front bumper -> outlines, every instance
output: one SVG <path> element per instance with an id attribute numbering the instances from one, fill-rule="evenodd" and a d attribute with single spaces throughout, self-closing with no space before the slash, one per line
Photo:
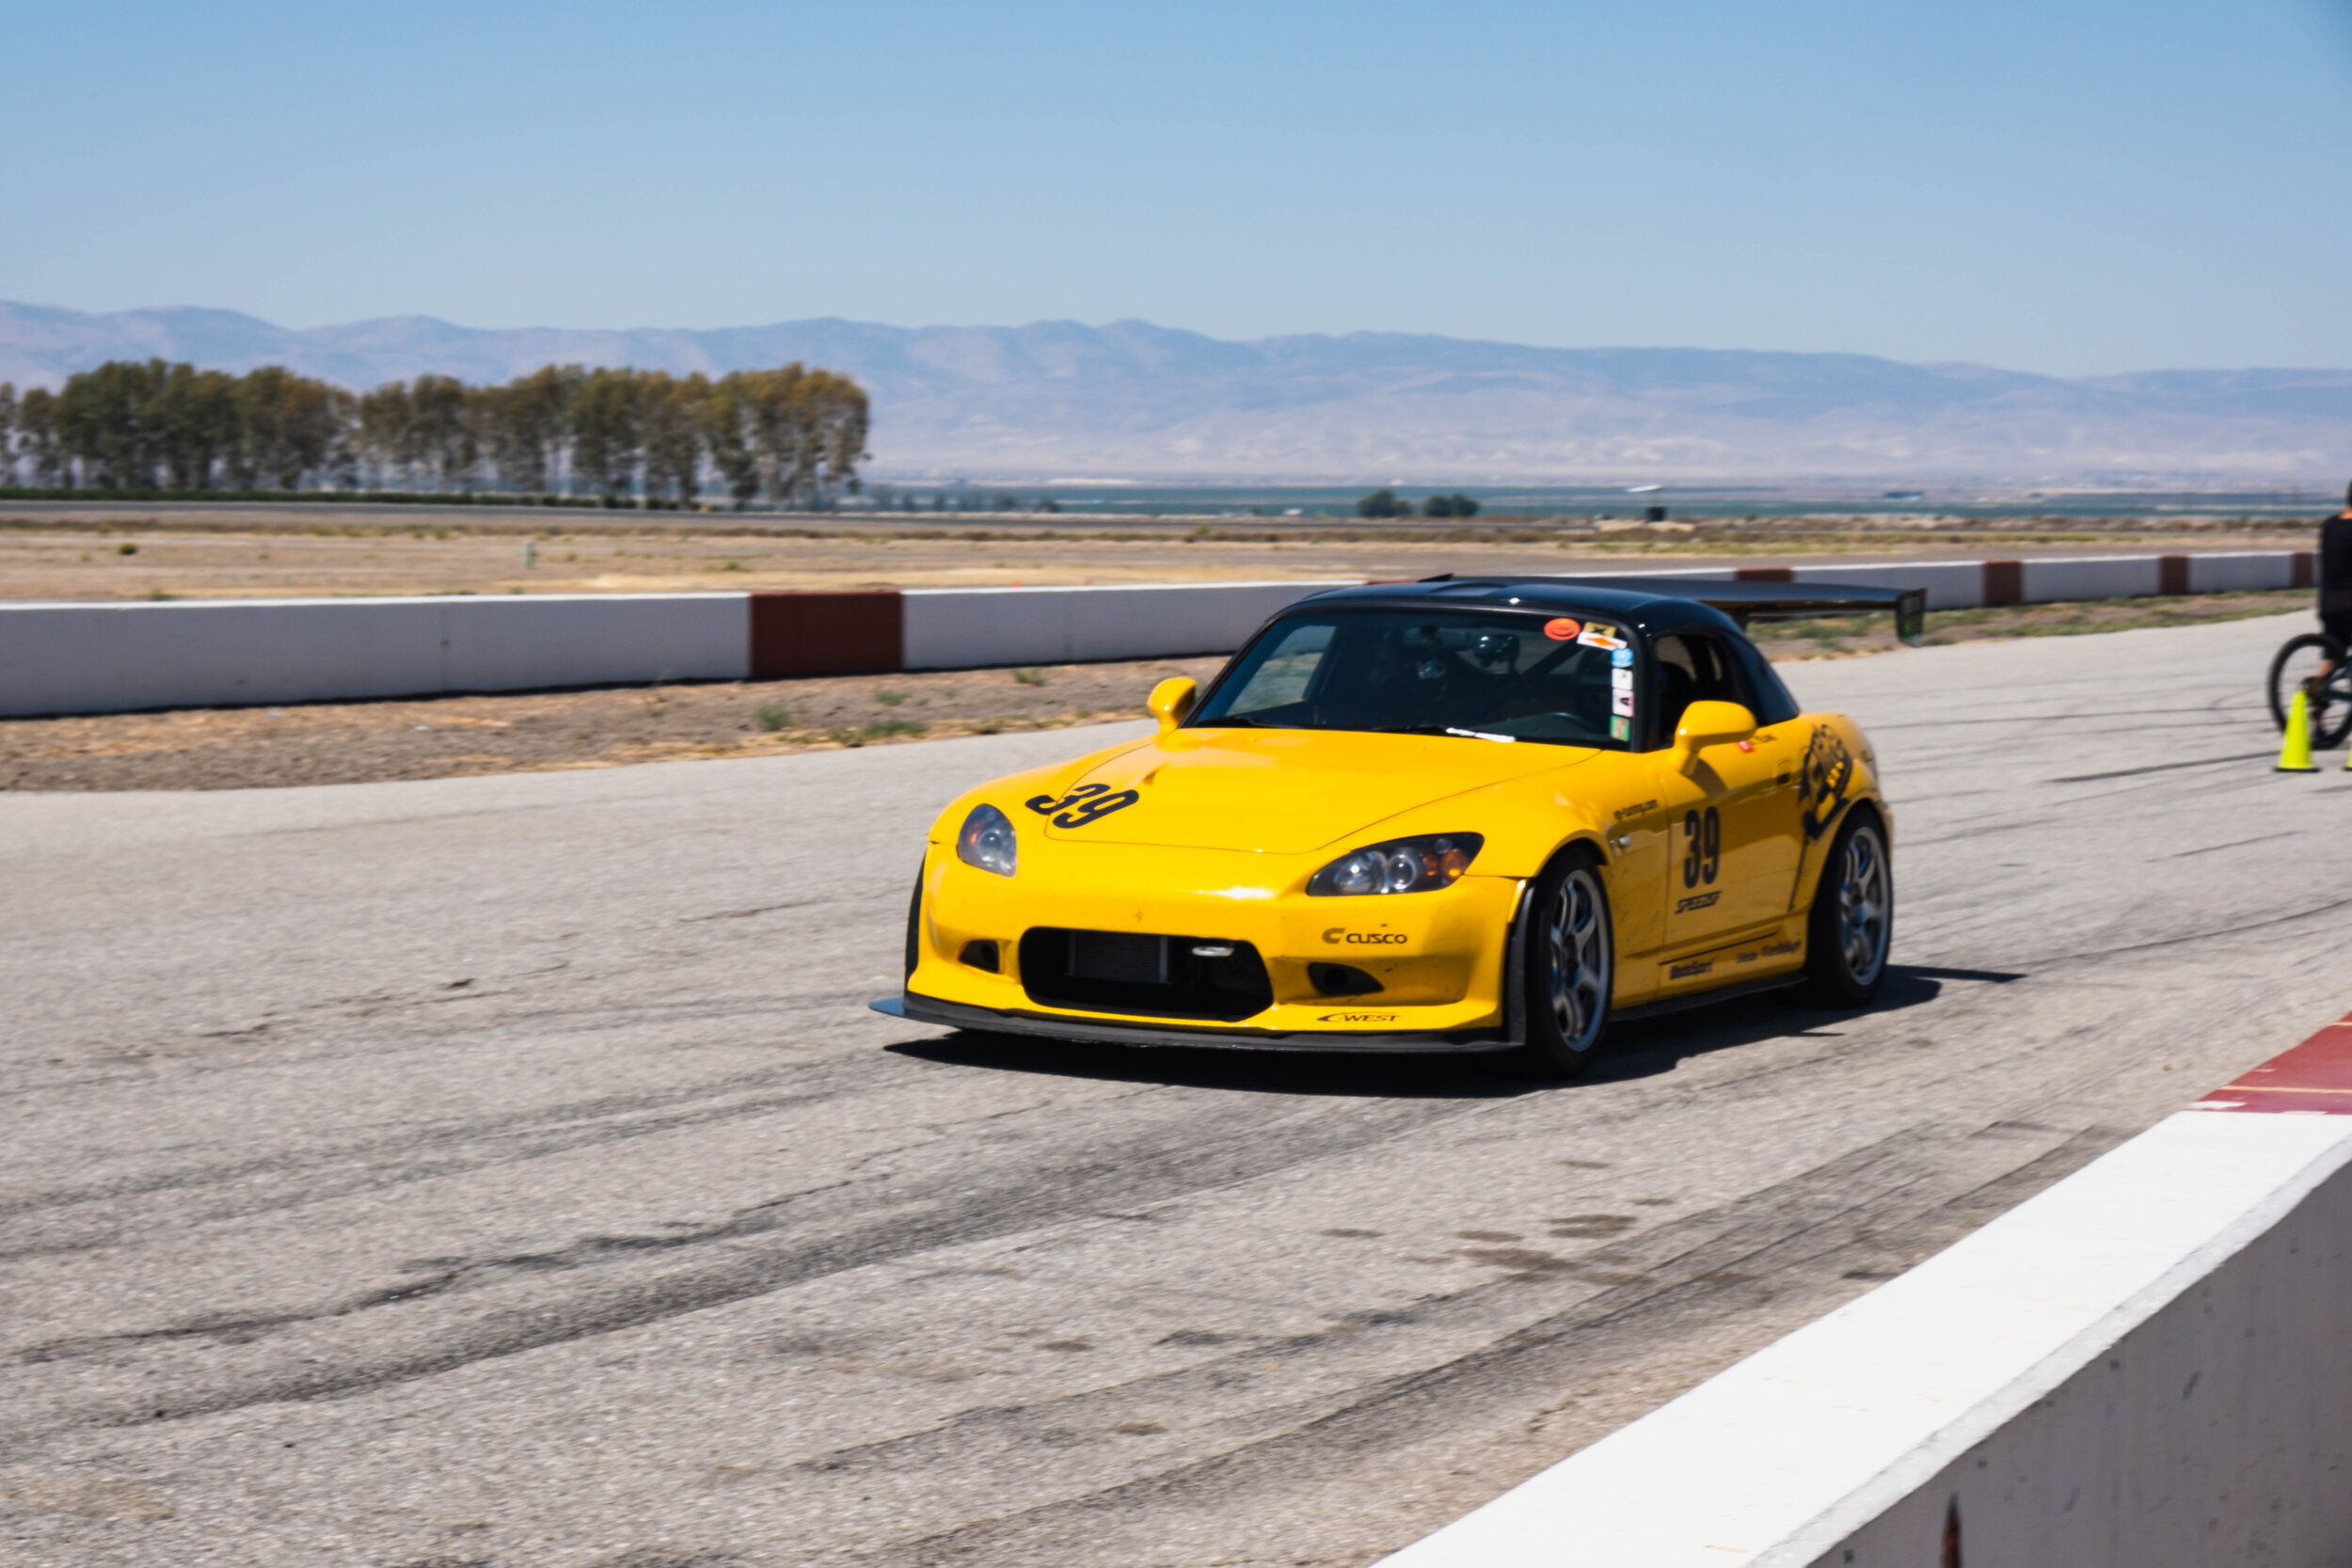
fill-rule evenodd
<path id="1" fill-rule="evenodd" d="M 947 846 L 932 845 L 925 867 L 911 971 L 903 997 L 876 1006 L 919 1022 L 1073 1039 L 1281 1050 L 1472 1051 L 1505 1049 L 1518 1041 L 1514 945 L 1523 885 L 1517 879 L 1472 876 L 1431 893 L 1354 898 L 1308 897 L 1302 891 L 1306 876 L 1327 856 L 1290 857 L 1136 847 L 1055 844 L 1040 854 L 1025 847 L 1018 879 L 1003 879 L 961 863 Z M 1023 936 L 1033 929 L 1063 929 L 1248 942 L 1263 961 L 1271 991 L 1269 1005 L 1247 1016 L 1208 1017 L 1072 1005 L 1055 987 L 1034 991 L 1019 974 Z M 1327 995 L 1316 985 L 1316 971 L 1337 963 L 1368 974 L 1381 989 L 1359 994 Z M 993 972 L 963 960 L 974 942 L 993 942 L 998 966 Z"/>
<path id="2" fill-rule="evenodd" d="M 1376 1032 L 1370 1030 L 1279 1030 L 1220 1025 L 1194 1025 L 1150 1019 L 1120 1021 L 1103 1015 L 1082 1015 L 1034 1009 L 998 1009 L 943 1001 L 911 992 L 869 1003 L 871 1010 L 895 1018 L 975 1031 L 1017 1034 L 1080 1042 L 1145 1046 L 1171 1046 L 1253 1050 L 1397 1053 L 1486 1053 L 1509 1050 L 1518 1043 L 1500 1028 L 1422 1032 Z"/>

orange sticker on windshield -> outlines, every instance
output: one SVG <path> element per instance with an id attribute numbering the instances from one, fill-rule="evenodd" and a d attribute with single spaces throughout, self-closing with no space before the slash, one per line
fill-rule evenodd
<path id="1" fill-rule="evenodd" d="M 1545 635 L 1550 640 L 1566 641 L 1575 639 L 1582 628 L 1581 622 L 1571 618 L 1558 618 L 1547 622 L 1543 628 Z"/>

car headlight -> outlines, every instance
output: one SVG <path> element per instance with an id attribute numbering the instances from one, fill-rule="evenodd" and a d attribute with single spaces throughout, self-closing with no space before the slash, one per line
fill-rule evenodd
<path id="1" fill-rule="evenodd" d="M 1406 893 L 1433 890 L 1450 886 L 1464 874 L 1483 845 L 1483 837 L 1474 833 L 1421 836 L 1386 842 L 1355 850 L 1318 870 L 1307 884 L 1308 895 L 1326 896 Z"/>
<path id="2" fill-rule="evenodd" d="M 1009 879 L 1015 874 L 1017 863 L 1017 845 L 1012 825 L 1002 812 L 991 805 L 981 804 L 971 810 L 957 836 L 957 856 L 964 863 Z"/>

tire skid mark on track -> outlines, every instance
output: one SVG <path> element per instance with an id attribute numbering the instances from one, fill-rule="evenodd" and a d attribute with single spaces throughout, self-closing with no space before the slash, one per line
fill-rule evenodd
<path id="1" fill-rule="evenodd" d="M 1195 1194 L 1424 1130 L 1435 1122 L 1477 1113 L 1481 1102 L 1397 1105 L 1366 1100 L 1351 1103 L 1352 1118 L 1327 1109 L 1291 1111 L 1291 1139 L 1269 1138 L 1265 1126 L 1234 1129 L 1230 1107 L 1203 1105 L 1200 1119 L 1220 1118 L 1212 1133 L 1181 1122 L 1165 1129 L 1158 1147 L 1086 1151 L 1060 1169 L 1039 1167 L 1032 1158 L 1006 1166 L 995 1188 L 973 1193 L 966 1175 L 943 1177 L 929 1185 L 954 1189 L 947 1196 L 903 1201 L 914 1211 L 880 1224 L 869 1223 L 882 1196 L 860 1193 L 851 1207 L 865 1227 L 776 1247 L 648 1280 L 594 1284 L 564 1300 L 489 1309 L 469 1323 L 439 1325 L 429 1347 L 220 1386 L 174 1400 L 159 1414 L 151 1402 L 87 1410 L 84 1425 L 136 1426 L 268 1403 L 344 1397 L 549 1346 L 610 1334 L 776 1291 L 848 1270 L 948 1246 L 1009 1236 L 1108 1208 L 1124 1208 Z M 783 1215 L 684 1240 L 684 1244 L 734 1242 L 783 1227 Z"/>
<path id="2" fill-rule="evenodd" d="M 1821 1276 L 1841 1255 L 1888 1267 L 1868 1271 L 1872 1278 L 1915 1262 L 2008 1207 L 2074 1171 L 2128 1136 L 2119 1130 L 2090 1128 L 2055 1141 L 2057 1131 L 2007 1122 L 1955 1141 L 1931 1127 L 1910 1128 L 1716 1210 L 1686 1217 L 1603 1249 L 1647 1272 L 1641 1281 L 1609 1289 L 1445 1363 L 1369 1383 L 1342 1396 L 1344 1402 L 1293 1427 L 1150 1475 L 904 1543 L 857 1560 L 915 1568 L 944 1568 L 954 1561 L 1067 1562 L 1101 1516 L 1157 1513 L 1176 1495 L 1199 1492 L 1229 1504 L 1236 1491 L 1281 1483 L 1290 1470 L 1437 1437 L 1466 1411 L 1496 1400 L 1523 1402 L 1526 1388 L 1570 1388 L 1655 1351 L 1655 1339 L 1752 1310 L 1785 1286 Z M 1078 1402 L 1134 1408 L 1116 1389 L 1094 1391 L 1036 1410 L 984 1413 L 981 1433 L 994 1448 L 1039 1441 L 1041 1432 L 1081 1424 L 1064 1406 Z M 1921 1156 L 1923 1144 L 2021 1139 L 2041 1151 L 1954 1192 L 1949 1168 Z M 934 1460 L 961 1432 L 953 1427 L 811 1461 L 810 1472 L 918 1467 Z M 1508 1277 L 1414 1307 L 1423 1316 L 1526 1288 L 1525 1277 Z M 1170 1380 L 1200 1384 L 1203 1394 L 1214 1382 L 1196 1368 Z M 1219 1361 L 1245 1365 L 1265 1353 L 1256 1348 Z M 1895 1225 L 1906 1226 L 1899 1249 L 1882 1239 Z"/>
<path id="3" fill-rule="evenodd" d="M 2048 966 L 2089 962 L 2172 947 L 2193 942 L 2213 942 L 2300 923 L 2352 908 L 2352 896 L 2285 914 L 2240 921 L 2200 931 L 2112 947 L 2055 956 L 2039 961 Z"/>
<path id="4" fill-rule="evenodd" d="M 214 1207 L 193 1215 L 144 1216 L 148 1226 L 165 1222 L 175 1229 L 310 1206 L 358 1192 L 373 1191 L 681 1129 L 815 1106 L 857 1091 L 863 1085 L 846 1084 L 800 1088 L 696 1109 L 693 1103 L 723 1096 L 742 1096 L 810 1075 L 805 1069 L 793 1069 L 657 1095 L 609 1098 L 548 1107 L 524 1116 L 424 1131 L 405 1130 L 344 1146 L 0 1199 L 0 1220 L 161 1195 L 183 1195 L 271 1178 L 303 1178 L 321 1183 L 294 1192 Z M 110 1245 L 143 1229 L 129 1225 L 75 1245 Z M 45 1248 L 21 1249 L 0 1242 L 0 1261 L 32 1255 Z M 362 1170 L 341 1180 L 323 1180 L 321 1172 L 357 1165 Z"/>

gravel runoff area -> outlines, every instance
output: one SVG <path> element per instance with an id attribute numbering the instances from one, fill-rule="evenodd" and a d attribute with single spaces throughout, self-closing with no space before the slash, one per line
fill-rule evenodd
<path id="1" fill-rule="evenodd" d="M 1224 660 L 1211 657 L 746 683 L 716 683 L 538 693 L 0 721 L 0 790 L 216 789 L 412 779 L 844 748 L 1065 725 L 1137 715 L 1152 684 L 1176 673 L 1205 681 Z M 2108 601 L 1933 613 L 1928 639 L 1947 642 L 2169 626 L 2265 614 L 2309 605 L 2309 591 Z M 1759 628 L 1776 659 L 1836 657 L 1884 651 L 1896 645 L 1886 618 L 1833 619 Z"/>
<path id="2" fill-rule="evenodd" d="M 2277 775 L 2257 689 L 2269 651 L 2305 617 L 2035 642 L 1984 643 L 1794 667 L 1798 695 L 1867 725 L 1895 800 L 1900 909 L 1890 981 L 1876 1009 L 1838 1015 L 1751 998 L 1625 1028 L 1590 1082 L 1536 1086 L 1476 1063 L 1065 1047 L 909 1027 L 863 1007 L 896 988 L 914 842 L 945 800 L 988 776 L 1142 732 L 1141 725 L 683 765 L 198 796 L 1 796 L 0 1254 L 8 1259 L 0 1337 L 0 1561 L 27 1568 L 1351 1568 L 1420 1535 L 1936 1250 L 2344 1010 L 2343 824 L 2352 774 Z"/>

